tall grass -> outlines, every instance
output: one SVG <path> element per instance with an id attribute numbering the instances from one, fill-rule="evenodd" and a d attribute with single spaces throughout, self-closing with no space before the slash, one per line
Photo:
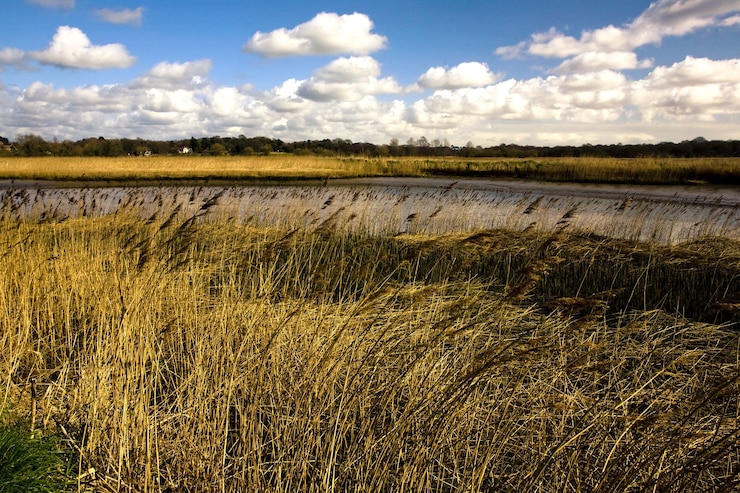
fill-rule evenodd
<path id="1" fill-rule="evenodd" d="M 541 233 L 500 230 L 445 236 L 375 235 L 341 228 L 336 215 L 306 226 L 287 229 L 253 222 L 246 225 L 214 216 L 218 195 L 197 202 L 166 205 L 145 219 L 136 205 L 99 217 L 23 217 L 5 207 L 0 226 L 0 376 L 3 380 L 2 407 L 31 410 L 30 381 L 37 381 L 37 427 L 56 430 L 79 450 L 79 486 L 120 491 L 731 491 L 739 485 L 740 350 L 736 326 L 693 321 L 662 309 L 652 294 L 660 283 L 675 282 L 685 265 L 696 271 L 721 268 L 714 256 L 731 259 L 713 279 L 724 311 L 737 313 L 732 291 L 738 279 L 738 241 L 704 239 L 707 254 L 685 259 L 683 251 L 572 236 L 566 229 Z M 643 302 L 614 310 L 615 294 L 592 291 L 594 268 L 603 277 L 611 262 L 610 282 Z M 554 297 L 552 283 L 579 279 L 584 284 L 569 296 Z M 648 259 L 629 272 L 628 255 Z"/>
<path id="2" fill-rule="evenodd" d="M 534 158 L 514 160 L 507 159 L 451 160 L 429 160 L 425 169 L 427 173 L 441 175 L 455 175 L 489 177 L 507 177 L 548 181 L 637 184 L 677 184 L 710 183 L 733 185 L 740 183 L 740 161 L 736 158 L 665 158 L 653 157 L 622 159 L 581 157 L 583 158 Z"/>
<path id="3" fill-rule="evenodd" d="M 62 158 L 58 157 L 26 158 L 6 157 L 0 163 L 0 179 L 33 180 L 52 180 L 65 182 L 141 182 L 186 180 L 202 182 L 206 180 L 232 182 L 240 180 L 294 180 L 380 176 L 434 176 L 439 175 L 477 177 L 519 178 L 551 181 L 645 184 L 677 184 L 710 183 L 726 185 L 740 184 L 740 158 L 638 158 L 626 159 L 604 158 L 547 158 L 525 159 L 501 158 L 360 158 L 356 157 L 344 158 L 276 154 L 269 156 L 168 156 L 103 158 L 95 157 Z"/>

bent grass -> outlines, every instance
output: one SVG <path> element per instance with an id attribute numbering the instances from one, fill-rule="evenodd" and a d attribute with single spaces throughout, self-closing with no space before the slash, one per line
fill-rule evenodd
<path id="1" fill-rule="evenodd" d="M 334 220 L 289 229 L 252 222 L 244 226 L 213 213 L 219 197 L 213 196 L 193 205 L 174 203 L 143 219 L 136 205 L 99 217 L 55 218 L 21 217 L 6 208 L 0 226 L 0 374 L 3 380 L 2 408 L 31 409 L 29 382 L 38 381 L 38 426 L 59 431 L 80 453 L 80 485 L 115 491 L 627 491 L 728 491 L 738 487 L 740 394 L 738 327 L 693 321 L 662 310 L 650 294 L 658 283 L 673 282 L 682 270 L 665 267 L 684 262 L 682 249 L 575 236 L 564 228 L 552 232 L 495 230 L 446 235 L 375 235 L 344 229 Z M 723 255 L 728 277 L 715 277 L 721 300 L 731 306 L 738 276 L 740 243 L 729 239 L 703 239 L 693 265 L 719 266 L 711 255 Z M 644 301 L 640 310 L 612 309 L 616 293 L 594 292 L 588 269 L 600 269 L 614 287 Z M 646 258 L 637 279 L 623 275 L 633 251 Z M 579 289 L 553 289 L 550 283 L 572 285 L 582 279 Z M 586 272 L 568 267 L 588 258 Z"/>

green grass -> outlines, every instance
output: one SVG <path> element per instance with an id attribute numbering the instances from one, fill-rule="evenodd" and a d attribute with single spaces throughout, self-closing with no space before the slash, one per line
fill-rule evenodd
<path id="1" fill-rule="evenodd" d="M 0 426 L 0 493 L 25 493 L 29 492 L 48 493 L 75 491 L 74 470 L 71 460 L 71 453 L 60 445 L 57 438 L 37 431 L 33 433 L 25 423 L 16 421 L 11 423 L 3 422 Z"/>
<path id="2" fill-rule="evenodd" d="M 209 214 L 217 198 L 206 199 L 192 214 L 172 204 L 144 220 L 135 208 L 105 216 L 59 220 L 16 217 L 8 211 L 0 222 L 0 364 L 4 401 L 30 413 L 29 381 L 38 381 L 38 423 L 67 435 L 79 455 L 79 472 L 95 469 L 94 488 L 109 491 L 733 491 L 739 487 L 740 369 L 734 292 L 740 272 L 740 241 L 713 237 L 672 247 L 589 236 L 581 233 L 492 230 L 440 236 L 372 235 L 327 221 L 304 228 L 287 229 L 255 223 L 245 225 Z M 724 324 L 698 309 L 695 316 L 681 316 L 689 302 L 723 311 Z"/>

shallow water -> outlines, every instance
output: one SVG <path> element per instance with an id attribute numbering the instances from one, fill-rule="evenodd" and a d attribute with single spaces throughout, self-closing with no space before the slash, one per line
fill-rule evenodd
<path id="1" fill-rule="evenodd" d="M 673 243 L 706 235 L 717 235 L 740 238 L 740 191 L 735 187 L 657 187 L 563 184 L 522 181 L 375 178 L 331 181 L 327 184 L 288 186 L 52 188 L 32 183 L 0 183 L 0 202 L 2 209 L 19 217 L 35 216 L 46 219 L 113 214 L 123 210 L 133 210 L 148 218 L 160 210 L 166 214 L 179 204 L 183 215 L 198 214 L 204 204 L 218 195 L 216 205 L 200 212 L 205 217 L 226 217 L 243 224 L 266 224 L 284 227 L 316 227 L 359 228 L 378 234 L 417 233 L 433 234 L 502 227 L 522 229 L 532 227 L 546 230 L 564 227 L 615 237 Z"/>

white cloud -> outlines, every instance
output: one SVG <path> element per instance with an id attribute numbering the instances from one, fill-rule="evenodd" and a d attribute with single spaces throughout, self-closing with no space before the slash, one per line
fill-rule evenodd
<path id="1" fill-rule="evenodd" d="M 487 85 L 495 82 L 497 78 L 490 70 L 487 64 L 478 62 L 466 62 L 458 65 L 450 69 L 443 67 L 435 67 L 431 68 L 419 78 L 418 85 L 424 88 L 441 89 L 454 89 L 468 87 L 475 87 Z"/>
<path id="2" fill-rule="evenodd" d="M 173 90 L 165 90 L 156 88 L 146 89 L 145 100 L 141 105 L 141 109 L 148 111 L 162 113 L 191 113 L 199 111 L 202 106 L 199 100 L 199 96 L 196 92 L 183 89 Z"/>
<path id="3" fill-rule="evenodd" d="M 723 20 L 720 24 L 722 26 L 728 27 L 729 26 L 740 25 L 740 15 L 734 15 Z"/>
<path id="4" fill-rule="evenodd" d="M 713 60 L 706 58 L 696 58 L 688 56 L 683 61 L 675 63 L 669 67 L 663 66 L 655 68 L 645 80 L 653 86 L 668 87 L 700 86 L 717 83 L 740 84 L 740 59 L 718 60 Z"/>
<path id="5" fill-rule="evenodd" d="M 279 86 L 275 87 L 265 95 L 266 102 L 274 111 L 281 112 L 299 112 L 306 109 L 309 105 L 307 100 L 298 95 L 298 92 L 305 81 L 292 78 L 285 81 Z"/>
<path id="6" fill-rule="evenodd" d="M 182 63 L 172 63 L 162 62 L 153 67 L 148 75 L 157 79 L 165 79 L 173 80 L 192 79 L 193 77 L 206 76 L 212 67 L 212 63 L 208 58 L 194 61 Z"/>
<path id="7" fill-rule="evenodd" d="M 19 49 L 13 48 L 4 48 L 0 50 L 0 71 L 3 65 L 9 65 L 20 66 L 24 65 L 26 57 L 25 52 Z"/>
<path id="8" fill-rule="evenodd" d="M 583 31 L 580 38 L 568 36 L 553 29 L 546 32 L 533 34 L 530 41 L 511 46 L 499 47 L 495 53 L 505 58 L 513 58 L 525 53 L 544 57 L 565 58 L 590 53 L 604 53 L 627 52 L 644 45 L 659 43 L 665 36 L 681 36 L 708 26 L 735 24 L 737 16 L 723 17 L 740 11 L 740 0 L 658 0 L 650 5 L 637 19 L 623 27 L 607 26 L 599 29 Z M 578 64 L 579 70 L 583 68 Z"/>
<path id="9" fill-rule="evenodd" d="M 740 113 L 740 59 L 720 60 L 716 61 L 703 58 L 688 57 L 682 61 L 669 66 L 658 67 L 643 80 L 637 81 L 632 85 L 632 103 L 640 107 L 647 120 L 670 120 L 676 117 L 692 116 L 704 121 L 712 121 L 723 115 L 736 115 Z"/>
<path id="10" fill-rule="evenodd" d="M 367 95 L 380 94 L 392 94 L 401 92 L 401 86 L 392 78 L 378 78 L 381 72 L 380 65 L 376 60 L 368 56 L 358 57 L 340 58 L 333 61 L 316 71 L 313 76 L 298 87 L 297 95 L 304 98 L 315 101 L 359 101 Z"/>
<path id="11" fill-rule="evenodd" d="M 28 53 L 30 57 L 41 63 L 68 68 L 100 69 L 109 68 L 124 68 L 132 66 L 136 59 L 128 53 L 124 46 L 120 44 L 110 44 L 99 46 L 93 45 L 88 37 L 78 28 L 67 26 L 60 26 L 47 49 Z"/>
<path id="12" fill-rule="evenodd" d="M 206 83 L 206 77 L 212 67 L 212 63 L 209 58 L 181 63 L 177 62 L 172 63 L 166 62 L 162 62 L 156 65 L 148 72 L 143 76 L 133 81 L 132 87 L 139 88 L 161 88 L 165 89 L 190 88 L 200 87 Z"/>
<path id="13" fill-rule="evenodd" d="M 38 5 L 43 7 L 52 8 L 58 8 L 73 9 L 75 6 L 75 0 L 27 0 L 28 3 Z"/>
<path id="14" fill-rule="evenodd" d="M 314 73 L 314 77 L 320 80 L 327 82 L 346 83 L 361 82 L 369 78 L 377 78 L 381 72 L 380 64 L 373 58 L 369 56 L 354 57 L 342 57 L 334 60 Z"/>
<path id="15" fill-rule="evenodd" d="M 23 102 L 28 103 L 38 103 L 52 106 L 70 112 L 81 110 L 85 112 L 95 111 L 116 112 L 126 111 L 129 106 L 128 96 L 124 87 L 119 85 L 112 85 L 100 86 L 94 85 L 77 87 L 70 89 L 55 89 L 52 85 L 35 82 L 26 89 L 23 94 Z"/>
<path id="16" fill-rule="evenodd" d="M 236 88 L 230 87 L 226 87 L 217 89 L 210 98 L 209 106 L 215 115 L 221 117 L 226 117 L 237 114 L 247 105 L 248 97 L 240 93 Z"/>
<path id="17" fill-rule="evenodd" d="M 114 10 L 105 8 L 93 10 L 93 15 L 102 21 L 114 24 L 126 24 L 136 26 L 140 26 L 143 18 L 144 7 L 139 7 L 135 9 Z"/>
<path id="18" fill-rule="evenodd" d="M 541 144 L 569 144 L 679 140 L 704 135 L 710 138 L 735 138 L 740 116 L 740 59 L 718 60 L 688 57 L 677 64 L 656 67 L 648 74 L 634 81 L 616 70 L 554 75 L 521 80 L 509 79 L 478 87 L 435 90 L 425 97 L 404 95 L 390 102 L 376 94 L 384 85 L 379 62 L 370 57 L 341 57 L 316 70 L 309 80 L 290 79 L 263 93 L 248 87 L 218 86 L 206 77 L 212 64 L 207 59 L 178 63 L 159 63 L 142 77 L 125 84 L 60 88 L 37 82 L 24 89 L 0 86 L 0 127 L 12 135 L 34 133 L 49 137 L 77 139 L 96 135 L 161 139 L 184 138 L 193 135 L 266 135 L 287 140 L 338 138 L 384 143 L 395 137 L 403 141 L 410 137 L 445 138 L 459 146 L 469 140 L 485 146 L 506 142 Z M 390 89 L 398 90 L 398 85 L 390 81 Z"/>
<path id="19" fill-rule="evenodd" d="M 650 68 L 653 64 L 653 60 L 638 60 L 637 55 L 633 52 L 586 52 L 564 61 L 558 66 L 551 71 L 557 74 L 578 73 L 611 69 L 615 70 L 638 69 Z"/>
<path id="20" fill-rule="evenodd" d="M 386 47 L 387 38 L 371 32 L 373 28 L 373 23 L 367 15 L 359 13 L 344 15 L 323 12 L 318 14 L 311 20 L 290 29 L 281 28 L 268 33 L 256 32 L 243 48 L 244 51 L 254 53 L 270 58 L 307 55 L 324 55 L 345 54 L 366 55 Z"/>

